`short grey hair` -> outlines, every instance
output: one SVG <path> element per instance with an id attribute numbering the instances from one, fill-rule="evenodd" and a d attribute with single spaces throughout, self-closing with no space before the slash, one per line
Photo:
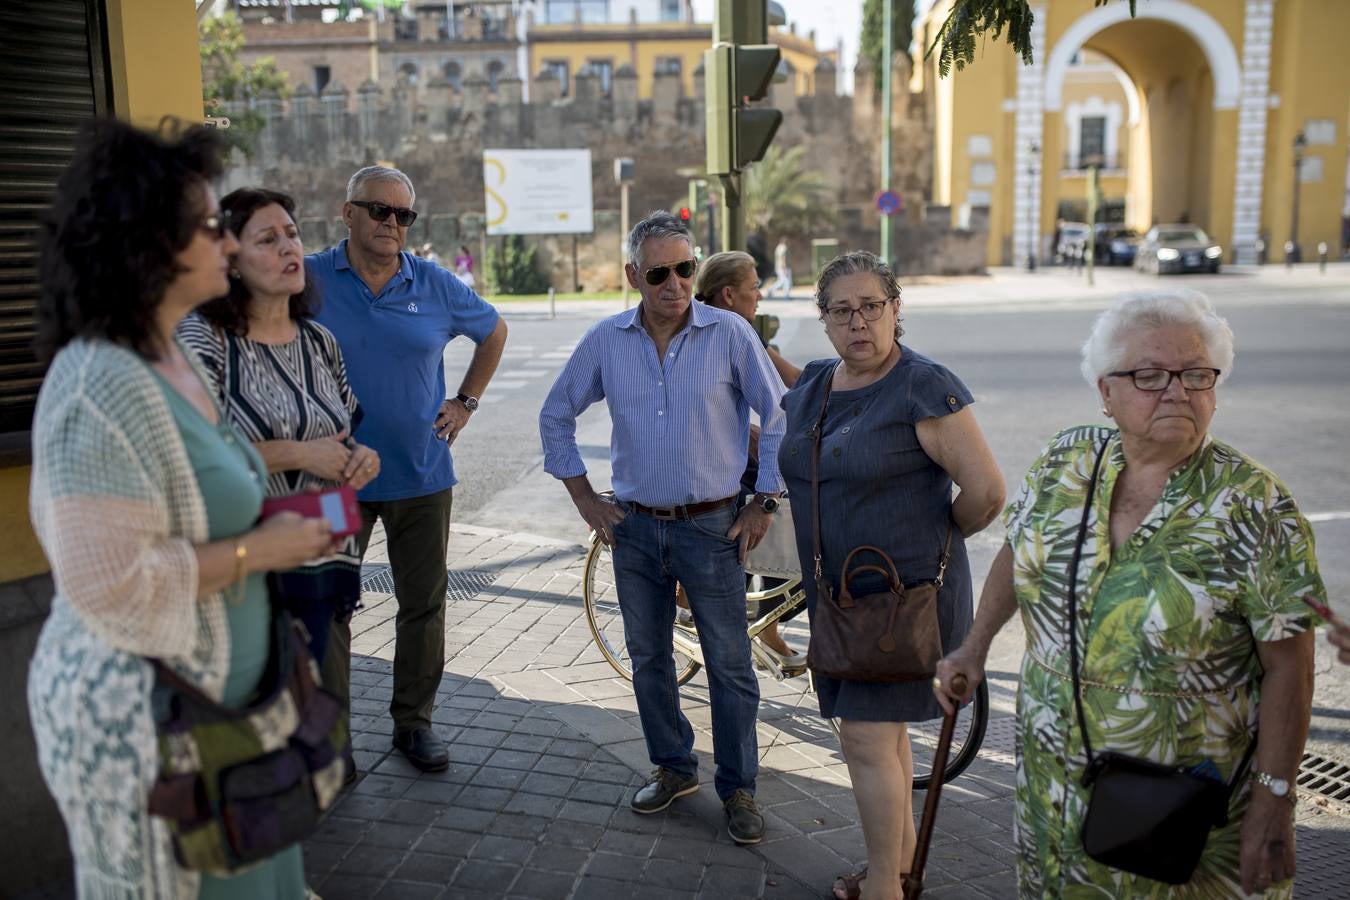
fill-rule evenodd
<path id="1" fill-rule="evenodd" d="M 362 168 L 355 173 L 349 180 L 346 193 L 346 200 L 350 202 L 358 198 L 365 185 L 371 182 L 384 181 L 395 181 L 403 184 L 409 192 L 411 205 L 415 203 L 416 197 L 415 189 L 411 180 L 405 173 L 398 169 L 389 167 L 375 165 Z"/>
<path id="2" fill-rule="evenodd" d="M 1131 333 L 1143 329 L 1156 328 L 1195 329 L 1203 339 L 1211 364 L 1221 370 L 1219 384 L 1230 374 L 1234 363 L 1233 333 L 1227 321 L 1218 315 L 1209 299 L 1198 291 L 1187 289 L 1161 289 L 1124 294 L 1095 320 L 1090 334 L 1082 348 L 1081 372 L 1088 384 L 1095 389 L 1100 378 L 1123 367 L 1126 342 Z"/>
<path id="3" fill-rule="evenodd" d="M 658 210 L 651 213 L 633 226 L 627 237 L 627 252 L 628 260 L 636 269 L 640 269 L 640 259 L 642 246 L 646 241 L 656 239 L 680 238 L 688 242 L 692 253 L 693 239 L 689 229 L 675 216 L 666 210 Z"/>
<path id="4" fill-rule="evenodd" d="M 861 249 L 835 256 L 822 270 L 818 280 L 815 299 L 822 316 L 830 298 L 830 290 L 834 281 L 842 277 L 855 274 L 874 274 L 880 281 L 887 299 L 898 299 L 901 295 L 901 289 L 891 267 L 876 254 Z M 896 340 L 900 339 L 904 332 L 899 316 L 897 313 Z"/>

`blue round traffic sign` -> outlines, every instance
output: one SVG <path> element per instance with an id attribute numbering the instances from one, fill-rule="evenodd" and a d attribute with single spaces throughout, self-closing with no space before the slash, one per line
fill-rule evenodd
<path id="1" fill-rule="evenodd" d="M 876 198 L 876 205 L 880 213 L 888 216 L 897 212 L 902 208 L 902 199 L 895 191 L 887 190 L 879 193 Z"/>

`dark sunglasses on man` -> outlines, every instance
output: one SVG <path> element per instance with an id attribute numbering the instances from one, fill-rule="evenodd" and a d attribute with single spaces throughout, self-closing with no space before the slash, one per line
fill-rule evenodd
<path id="1" fill-rule="evenodd" d="M 379 222 L 385 222 L 392 213 L 398 225 L 402 227 L 407 227 L 412 225 L 418 216 L 417 212 L 409 208 L 392 206 L 381 202 L 353 200 L 352 205 L 360 207 L 366 210 L 372 220 Z"/>
<path id="2" fill-rule="evenodd" d="M 672 266 L 668 265 L 657 266 L 646 269 L 644 273 L 644 279 L 650 285 L 655 286 L 663 284 L 668 278 L 672 268 L 678 277 L 685 279 L 692 277 L 697 265 L 696 260 L 691 258 L 677 263 Z"/>

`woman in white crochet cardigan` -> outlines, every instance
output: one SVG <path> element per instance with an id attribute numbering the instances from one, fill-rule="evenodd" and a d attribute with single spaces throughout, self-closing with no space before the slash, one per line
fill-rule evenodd
<path id="1" fill-rule="evenodd" d="M 33 429 L 32 521 L 52 567 L 57 594 L 30 667 L 29 702 L 43 773 L 61 809 L 70 836 L 79 897 L 105 900 L 252 897 L 298 900 L 306 895 L 298 844 L 233 879 L 200 876 L 176 865 L 165 821 L 147 815 L 147 796 L 159 763 L 149 702 L 154 673 L 146 657 L 161 659 L 215 700 L 240 705 L 255 688 L 268 655 L 268 611 L 263 572 L 291 567 L 331 549 L 328 523 L 284 513 L 255 527 L 262 498 L 260 459 L 221 417 L 196 365 L 173 338 L 176 325 L 191 309 L 226 292 L 227 254 L 237 249 L 208 181 L 219 174 L 218 140 L 200 126 L 169 139 L 110 121 L 88 127 L 75 158 L 62 177 L 42 235 L 38 349 L 52 362 L 39 397 Z"/>

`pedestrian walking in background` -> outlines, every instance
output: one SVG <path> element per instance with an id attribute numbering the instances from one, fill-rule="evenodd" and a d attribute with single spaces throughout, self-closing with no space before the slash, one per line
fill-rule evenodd
<path id="1" fill-rule="evenodd" d="M 759 695 L 746 628 L 744 556 L 765 536 L 781 489 L 776 453 L 783 434 L 782 385 L 753 330 L 741 316 L 691 301 L 696 262 L 691 234 L 675 216 L 659 211 L 636 224 L 628 236 L 627 279 L 642 297 L 638 307 L 602 320 L 584 335 L 549 393 L 539 417 L 546 471 L 563 481 L 582 518 L 612 550 L 616 582 L 640 719 L 654 772 L 629 803 L 636 813 L 655 813 L 699 788 L 693 731 L 679 707 L 672 643 L 676 582 L 685 588 L 696 619 L 709 678 L 717 793 L 724 805 L 730 835 L 738 844 L 761 841 L 765 822 L 754 800 L 758 762 L 756 728 Z M 613 499 L 599 495 L 589 481 L 576 441 L 576 417 L 599 400 L 606 400 L 613 425 L 611 448 Z M 761 461 L 754 499 L 737 512 L 740 479 L 747 462 L 751 408 L 761 418 Z"/>
<path id="2" fill-rule="evenodd" d="M 461 244 L 457 255 L 454 260 L 454 269 L 455 273 L 465 285 L 471 288 L 475 286 L 476 280 L 474 273 L 474 259 L 467 246 Z"/>
<path id="3" fill-rule="evenodd" d="M 1004 498 L 1003 478 L 970 407 L 974 397 L 955 373 L 901 342 L 900 289 L 889 266 L 871 252 L 855 251 L 835 258 L 821 272 L 815 300 L 837 358 L 811 361 L 784 400 L 788 433 L 779 452 L 780 466 L 795 507 L 793 518 L 803 573 L 820 572 L 832 598 L 844 587 L 839 577 L 849 553 L 863 545 L 881 549 L 895 562 L 903 586 L 938 580 L 937 615 L 943 652 L 959 646 L 972 618 L 972 586 L 964 538 L 983 530 L 997 515 Z M 863 872 L 842 876 L 833 887 L 840 900 L 898 900 L 915 849 L 916 833 L 911 802 L 913 764 L 906 723 L 941 718 L 942 712 L 927 681 L 894 682 L 842 679 L 814 673 L 821 716 L 840 719 L 840 738 L 858 807 L 869 863 Z M 885 581 L 867 572 L 849 582 L 855 597 L 884 590 Z M 802 579 L 813 624 L 822 613 L 815 578 Z M 811 501 L 818 468 L 818 504 Z M 857 563 L 877 566 L 874 554 Z M 814 547 L 818 519 L 820 550 Z M 813 648 L 811 666 L 819 665 Z"/>
<path id="4" fill-rule="evenodd" d="M 792 271 L 789 264 L 789 250 L 785 239 L 780 238 L 775 248 L 774 257 L 775 282 L 768 292 L 768 297 L 772 297 L 781 288 L 784 299 L 790 297 L 792 286 Z"/>
<path id="5" fill-rule="evenodd" d="M 109 120 L 86 127 L 73 160 L 60 179 L 42 233 L 38 347 L 50 362 L 34 417 L 30 515 L 58 587 L 29 668 L 28 701 L 42 771 L 65 821 L 73 855 L 76 892 L 84 898 L 301 900 L 307 893 L 298 843 L 233 877 L 206 875 L 179 865 L 167 821 L 146 811 L 162 766 L 151 690 L 156 687 L 155 659 L 216 704 L 241 708 L 266 676 L 272 621 L 264 575 L 332 552 L 329 523 L 284 512 L 258 524 L 266 472 L 262 459 L 221 413 L 192 354 L 175 341 L 175 329 L 185 314 L 228 291 L 228 256 L 239 250 L 208 182 L 220 174 L 222 148 L 214 132 L 198 125 L 175 137 L 159 137 Z"/>
<path id="6" fill-rule="evenodd" d="M 408 228 L 416 220 L 414 187 L 404 172 L 373 165 L 356 172 L 348 183 L 343 213 L 349 236 L 334 247 L 306 257 L 307 272 L 324 300 L 317 319 L 333 333 L 344 354 L 350 383 L 365 413 L 353 436 L 379 453 L 381 474 L 359 493 L 363 525 L 357 543 L 363 557 L 376 521 L 383 521 L 398 606 L 391 715 L 394 725 L 393 743 L 416 768 L 442 770 L 449 764 L 445 742 L 432 731 L 431 716 L 444 665 L 444 621 L 447 583 L 446 554 L 455 473 L 449 448 L 466 427 L 499 362 L 508 330 L 493 308 L 445 268 L 404 251 Z M 334 622 L 323 680 L 349 704 L 350 625 Z M 455 395 L 447 399 L 444 351 L 449 342 L 462 334 L 478 345 Z"/>
<path id="7" fill-rule="evenodd" d="M 349 385 L 342 353 L 332 333 L 312 320 L 321 300 L 305 275 L 303 243 L 296 223 L 294 200 L 284 193 L 246 187 L 222 197 L 221 208 L 240 247 L 230 258 L 229 293 L 186 316 L 178 329 L 179 337 L 197 356 L 210 379 L 213 393 L 229 421 L 250 440 L 267 467 L 266 494 L 272 498 L 348 485 L 359 491 L 379 474 L 379 454 L 350 437 L 363 412 Z M 333 554 L 277 576 L 275 600 L 307 625 L 315 658 L 323 661 L 333 618 L 348 619 L 360 599 L 359 552 L 355 535 L 350 535 Z"/>
<path id="8" fill-rule="evenodd" d="M 934 691 L 945 706 L 966 700 L 982 678 L 990 643 L 1003 624 L 1020 609 L 1027 640 L 1018 696 L 1017 846 L 1020 896 L 1290 897 L 1294 872 L 1294 786 L 1310 720 L 1315 616 L 1301 597 L 1326 602 L 1310 526 L 1279 479 L 1256 461 L 1208 435 L 1219 386 L 1234 364 L 1232 332 L 1203 295 L 1180 290 L 1127 296 L 1098 317 L 1082 352 L 1082 372 L 1117 428 L 1085 424 L 1060 432 L 1032 467 L 1003 517 L 1009 534 L 987 577 L 977 619 L 965 643 L 941 663 Z M 1216 818 L 1193 804 L 1165 811 L 1164 821 L 1198 817 L 1196 868 L 1174 888 L 1142 873 L 1137 858 L 1108 864 L 1095 856 L 1092 817 L 1106 815 L 1108 830 L 1136 847 L 1161 842 L 1143 863 L 1179 860 L 1182 841 L 1130 830 L 1148 803 L 1138 803 L 1116 816 L 1083 780 L 1090 761 L 1111 752 L 1211 780 L 1225 824 L 1209 829 Z M 1170 780 L 1132 781 L 1136 798 L 1155 804 L 1171 795 Z M 959 696 L 950 687 L 956 674 L 966 675 L 969 689 Z"/>

